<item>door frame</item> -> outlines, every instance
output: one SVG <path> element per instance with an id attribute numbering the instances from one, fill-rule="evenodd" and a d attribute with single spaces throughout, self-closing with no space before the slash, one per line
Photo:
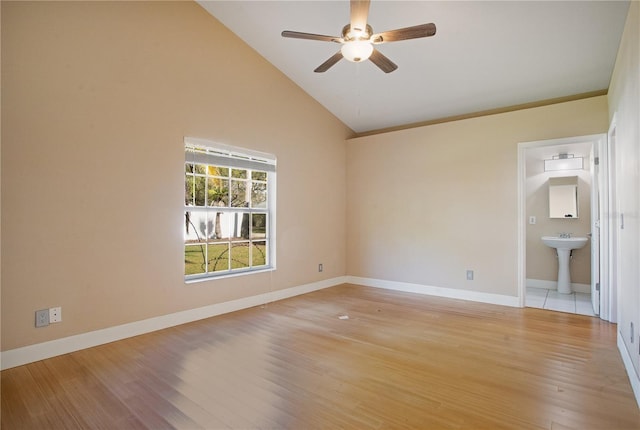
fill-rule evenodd
<path id="1" fill-rule="evenodd" d="M 594 152 L 599 156 L 608 150 L 606 133 L 596 134 L 555 139 L 522 142 L 518 142 L 518 150 L 517 167 L 518 175 L 517 180 L 518 198 L 517 245 L 517 264 L 518 302 L 521 308 L 525 306 L 526 286 L 526 161 L 527 150 L 541 147 L 586 142 L 591 142 Z M 600 207 L 602 212 L 604 202 L 609 202 L 609 186 L 602 187 L 602 180 L 597 184 L 592 183 L 591 186 L 598 186 L 600 195 Z M 608 282 L 600 282 L 600 309 L 602 309 L 602 296 L 610 297 L 610 292 L 608 288 Z M 599 243 L 600 253 L 609 249 L 608 238 L 604 238 L 600 227 Z M 600 263 L 600 273 L 602 280 L 603 261 L 601 256 Z M 599 159 L 601 164 L 608 164 L 608 156 L 606 160 Z M 600 170 L 601 176 L 605 176 Z"/>

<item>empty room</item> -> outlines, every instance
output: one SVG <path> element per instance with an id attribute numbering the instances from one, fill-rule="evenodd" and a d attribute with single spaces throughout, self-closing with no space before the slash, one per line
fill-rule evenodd
<path id="1" fill-rule="evenodd" d="M 7 1 L 1 1 L 0 306 L 1 425 L 3 429 L 328 429 L 639 429 L 640 420 L 640 1 Z"/>

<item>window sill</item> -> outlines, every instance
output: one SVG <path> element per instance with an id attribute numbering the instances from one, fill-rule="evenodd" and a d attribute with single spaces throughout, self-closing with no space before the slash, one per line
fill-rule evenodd
<path id="1" fill-rule="evenodd" d="M 269 266 L 262 269 L 240 271 L 227 273 L 218 275 L 197 277 L 191 278 L 185 278 L 184 283 L 187 284 L 194 284 L 209 281 L 213 281 L 221 279 L 250 275 L 255 274 L 275 271 L 277 268 Z"/>

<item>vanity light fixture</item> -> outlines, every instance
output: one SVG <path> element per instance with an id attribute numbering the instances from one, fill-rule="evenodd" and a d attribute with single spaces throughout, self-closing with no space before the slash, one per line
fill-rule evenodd
<path id="1" fill-rule="evenodd" d="M 560 154 L 553 156 L 552 159 L 544 159 L 544 170 L 547 171 L 576 170 L 584 168 L 583 157 L 575 157 L 574 154 L 560 153 Z"/>

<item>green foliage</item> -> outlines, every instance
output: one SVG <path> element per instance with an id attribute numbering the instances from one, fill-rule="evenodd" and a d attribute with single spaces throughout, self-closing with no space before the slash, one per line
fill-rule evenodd
<path id="1" fill-rule="evenodd" d="M 247 207 L 250 202 L 252 207 L 265 207 L 267 200 L 267 172 L 259 171 L 252 171 L 249 178 L 249 171 L 244 169 L 230 169 L 226 167 L 186 163 L 185 174 L 185 204 L 193 206 L 240 207 Z M 251 186 L 251 202 L 247 198 L 247 186 Z"/>

